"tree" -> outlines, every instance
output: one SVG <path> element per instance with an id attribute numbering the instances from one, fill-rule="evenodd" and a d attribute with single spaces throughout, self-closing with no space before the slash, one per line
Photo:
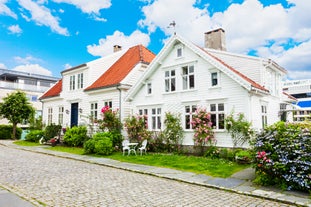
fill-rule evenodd
<path id="1" fill-rule="evenodd" d="M 7 95 L 7 97 L 4 97 L 2 103 L 0 103 L 0 116 L 9 120 L 10 123 L 12 123 L 13 127 L 12 139 L 16 139 L 16 132 L 17 124 L 21 123 L 25 120 L 27 120 L 33 116 L 35 111 L 35 110 L 31 104 L 28 100 L 25 93 L 20 91 L 17 91 Z"/>

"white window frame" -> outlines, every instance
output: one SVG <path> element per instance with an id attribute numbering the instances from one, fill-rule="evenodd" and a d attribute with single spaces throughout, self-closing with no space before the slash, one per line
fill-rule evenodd
<path id="1" fill-rule="evenodd" d="M 268 122 L 267 124 L 267 114 L 268 116 L 267 109 L 267 105 L 265 104 L 261 104 L 261 114 L 262 128 L 263 129 L 267 126 Z"/>
<path id="2" fill-rule="evenodd" d="M 152 84 L 153 83 L 149 82 L 146 84 L 147 94 L 147 95 L 151 95 L 152 93 Z"/>
<path id="3" fill-rule="evenodd" d="M 162 109 L 158 107 L 154 108 L 152 108 L 151 111 L 151 128 L 153 131 L 157 131 L 161 130 L 162 126 Z"/>
<path id="4" fill-rule="evenodd" d="M 75 75 L 71 75 L 70 78 L 70 88 L 71 92 L 73 90 L 75 90 Z"/>
<path id="5" fill-rule="evenodd" d="M 91 117 L 93 120 L 97 120 L 98 118 L 98 103 L 96 102 L 92 102 L 94 103 L 90 103 L 90 113 Z"/>
<path id="6" fill-rule="evenodd" d="M 54 108 L 50 107 L 48 109 L 48 125 L 52 124 L 53 114 L 53 109 Z"/>
<path id="7" fill-rule="evenodd" d="M 145 125 L 146 129 L 148 129 L 148 109 L 139 109 L 138 112 L 139 115 L 143 117 L 144 117 Z"/>
<path id="8" fill-rule="evenodd" d="M 77 83 L 77 89 L 83 89 L 83 73 L 79 73 L 77 76 L 77 80 L 78 78 Z"/>
<path id="9" fill-rule="evenodd" d="M 192 125 L 191 123 L 193 119 L 193 115 L 197 109 L 197 104 L 187 104 L 189 105 L 185 105 L 184 108 L 185 109 L 184 112 L 184 129 L 187 130 L 192 130 L 193 128 L 192 129 Z"/>
<path id="10" fill-rule="evenodd" d="M 166 70 L 164 73 L 165 79 L 165 92 L 167 93 L 171 92 L 175 92 L 176 90 L 176 70 L 174 69 L 170 70 Z"/>
<path id="11" fill-rule="evenodd" d="M 64 116 L 64 107 L 63 106 L 59 106 L 58 109 L 58 124 L 62 126 L 63 124 L 64 118 L 63 120 Z"/>
<path id="12" fill-rule="evenodd" d="M 113 105 L 112 106 L 112 101 L 111 100 L 108 100 L 104 101 L 104 106 L 109 106 L 110 110 L 111 109 Z"/>
<path id="13" fill-rule="evenodd" d="M 214 130 L 225 130 L 225 103 L 223 102 L 220 102 L 216 103 L 211 103 L 210 106 L 211 120 L 213 124 L 212 126 Z"/>
<path id="14" fill-rule="evenodd" d="M 209 73 L 211 74 L 211 87 L 215 87 L 219 86 L 219 76 L 220 78 L 219 72 L 213 72 Z M 216 78 L 213 76 L 216 75 Z M 215 82 L 216 79 L 216 84 Z"/>
<path id="15" fill-rule="evenodd" d="M 195 88 L 195 80 L 194 65 L 186 65 L 181 68 L 182 78 L 182 89 L 185 90 L 190 90 Z"/>

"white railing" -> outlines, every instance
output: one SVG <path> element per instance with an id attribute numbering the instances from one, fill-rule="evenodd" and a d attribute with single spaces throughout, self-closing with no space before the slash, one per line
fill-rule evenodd
<path id="1" fill-rule="evenodd" d="M 28 91 L 40 92 L 44 92 L 48 90 L 51 87 L 37 85 L 33 85 L 21 83 L 10 82 L 6 81 L 0 81 L 0 88 L 13 89 L 23 90 Z"/>

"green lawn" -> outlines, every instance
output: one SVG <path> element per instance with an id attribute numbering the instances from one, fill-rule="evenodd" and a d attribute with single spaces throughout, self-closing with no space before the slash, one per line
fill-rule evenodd
<path id="1" fill-rule="evenodd" d="M 179 155 L 156 153 L 149 153 L 146 155 L 141 156 L 139 155 L 135 156 L 135 155 L 125 156 L 120 152 L 116 152 L 109 156 L 90 155 L 90 156 L 103 157 L 121 161 L 126 162 L 140 164 L 155 166 L 168 168 L 201 174 L 209 175 L 209 176 L 226 178 L 237 172 L 246 168 L 251 166 L 249 165 L 243 165 L 233 162 L 221 159 L 214 159 L 203 157 L 191 156 Z M 84 153 L 82 148 L 67 147 L 61 146 L 57 146 L 46 148 L 49 150 L 59 151 L 81 155 Z M 18 141 L 14 143 L 25 146 L 37 146 L 38 144 L 31 143 L 23 141 Z"/>

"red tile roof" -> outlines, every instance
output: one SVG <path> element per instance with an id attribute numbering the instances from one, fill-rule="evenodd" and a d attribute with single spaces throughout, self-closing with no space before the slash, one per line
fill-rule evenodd
<path id="1" fill-rule="evenodd" d="M 231 66 L 229 65 L 219 58 L 213 55 L 209 52 L 200 47 L 200 48 L 210 56 L 216 60 L 229 69 L 238 75 L 251 84 L 252 87 L 259 89 L 266 92 L 268 92 L 270 91 L 263 86 L 257 83 L 240 72 L 235 69 Z"/>
<path id="2" fill-rule="evenodd" d="M 42 99 L 53 97 L 58 96 L 59 96 L 61 91 L 62 91 L 62 79 L 60 80 L 46 92 L 39 98 Z"/>
<path id="3" fill-rule="evenodd" d="M 138 45 L 128 49 L 128 51 L 115 62 L 107 71 L 92 84 L 84 90 L 92 90 L 116 85 L 120 83 L 130 72 L 138 63 L 144 63 L 149 64 L 154 58 L 155 56 L 156 55 L 142 45 Z"/>

